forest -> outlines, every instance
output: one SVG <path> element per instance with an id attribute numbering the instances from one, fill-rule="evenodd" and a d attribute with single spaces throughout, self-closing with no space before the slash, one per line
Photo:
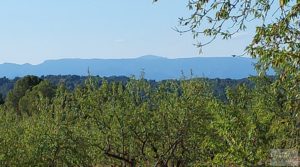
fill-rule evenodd
<path id="1" fill-rule="evenodd" d="M 225 100 L 225 96 L 226 92 L 225 89 L 228 87 L 234 87 L 238 85 L 243 83 L 249 86 L 253 86 L 253 82 L 247 78 L 241 79 L 229 79 L 231 78 L 224 79 L 214 78 L 216 79 L 204 78 L 199 78 L 197 79 L 203 80 L 209 83 L 215 96 L 216 96 L 224 100 Z M 85 82 L 88 78 L 88 76 L 68 75 L 49 75 L 45 76 L 41 76 L 40 79 L 42 80 L 46 80 L 50 82 L 52 86 L 56 87 L 61 84 L 62 84 L 68 89 L 72 91 L 73 90 L 77 87 L 80 86 L 84 86 Z M 0 104 L 3 104 L 6 97 L 9 91 L 12 90 L 16 82 L 22 78 L 23 77 L 17 77 L 13 79 L 7 78 L 8 77 L 4 77 L 0 78 Z M 123 84 L 124 86 L 130 79 L 130 77 L 122 76 L 114 76 L 106 77 L 94 76 L 92 77 L 98 81 L 98 85 L 101 85 L 102 81 L 104 80 L 110 83 L 111 82 L 119 82 Z M 161 82 L 166 82 L 167 80 L 158 81 L 152 80 L 148 80 L 152 86 L 159 84 Z M 173 80 L 174 82 L 178 82 L 179 81 Z M 268 77 L 272 78 L 272 76 Z M 181 77 L 184 78 L 184 76 Z"/>
<path id="2" fill-rule="evenodd" d="M 11 80 L 3 77 L 1 91 L 3 95 L 0 110 L 0 166 L 100 166 L 126 166 L 135 167 L 139 166 L 172 167 L 197 166 L 299 166 L 300 105 L 300 0 L 280 0 L 276 1 L 260 0 L 252 1 L 232 0 L 189 0 L 187 6 L 191 13 L 190 17 L 180 18 L 179 23 L 183 29 L 174 29 L 180 33 L 191 33 L 194 39 L 199 39 L 197 46 L 201 49 L 218 38 L 229 39 L 237 33 L 245 31 L 250 22 L 255 20 L 255 33 L 244 54 L 235 56 L 247 55 L 258 60 L 255 66 L 258 76 L 241 81 L 213 80 L 189 77 L 183 77 L 179 80 L 152 81 L 146 80 L 143 73 L 138 77 L 115 79 L 92 76 L 69 79 L 59 76 L 38 77 L 28 76 Z M 265 73 L 270 68 L 275 71 L 275 76 L 269 77 Z"/>
<path id="3" fill-rule="evenodd" d="M 289 96 L 299 92 L 299 88 L 291 91 L 288 84 L 278 85 L 275 77 L 255 77 L 249 78 L 253 84 L 240 83 L 225 89 L 225 99 L 220 98 L 214 94 L 212 81 L 192 77 L 179 80 L 168 80 L 156 83 L 146 80 L 142 75 L 138 78 L 128 78 L 125 83 L 120 80 L 107 80 L 102 78 L 90 76 L 86 77 L 83 83 L 73 88 L 67 88 L 64 82 L 57 84 L 41 77 L 27 76 L 18 79 L 7 95 L 5 101 L 0 110 L 0 166 L 179 166 L 212 166 L 216 165 L 229 166 L 237 166 L 266 165 L 270 164 L 270 148 L 298 148 L 299 124 L 297 114 L 299 110 L 299 99 L 290 99 Z"/>

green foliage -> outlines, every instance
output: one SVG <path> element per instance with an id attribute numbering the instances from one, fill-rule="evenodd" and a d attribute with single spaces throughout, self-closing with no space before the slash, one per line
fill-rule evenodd
<path id="1" fill-rule="evenodd" d="M 26 94 L 26 92 L 31 90 L 33 86 L 37 85 L 41 81 L 38 77 L 34 76 L 27 76 L 17 81 L 15 85 L 13 90 L 8 93 L 6 101 L 6 105 L 20 115 L 21 115 L 21 111 L 19 109 L 19 102 L 22 97 Z"/>
<path id="2" fill-rule="evenodd" d="M 248 85 L 253 85 L 253 83 L 246 78 L 242 79 L 214 79 L 202 78 L 204 79 L 199 79 L 208 82 L 212 89 L 214 95 L 223 100 L 226 100 L 226 96 L 225 91 L 226 87 L 235 87 L 236 85 L 244 83 Z M 65 75 L 49 75 L 45 76 L 42 76 L 41 79 L 49 81 L 54 87 L 58 86 L 62 83 L 67 89 L 72 90 L 76 89 L 76 87 L 80 87 L 84 86 L 87 76 Z M 14 89 L 13 88 L 15 84 L 20 78 L 10 79 L 3 77 L 5 78 L 0 78 L 0 95 L 2 92 L 3 98 L 4 100 L 7 96 L 8 92 L 9 92 Z M 121 85 L 125 85 L 130 79 L 131 78 L 121 76 L 117 77 L 118 76 L 105 77 L 93 76 L 93 79 L 97 80 L 100 82 L 96 85 L 101 85 L 103 80 L 105 80 L 110 83 L 113 82 L 119 82 L 123 84 Z M 164 81 L 157 81 L 151 80 L 149 81 L 151 85 L 151 86 L 155 86 L 161 82 L 166 82 Z"/>
<path id="3" fill-rule="evenodd" d="M 37 85 L 33 87 L 32 86 L 32 90 L 27 90 L 25 94 L 19 101 L 19 110 L 23 113 L 28 113 L 26 114 L 30 115 L 34 114 L 31 112 L 35 111 L 39 111 L 39 105 L 36 103 L 39 103 L 41 101 L 45 101 L 48 103 L 50 103 L 52 99 L 55 95 L 55 91 L 54 87 L 50 84 L 50 82 L 46 80 L 47 81 L 42 81 Z"/>
<path id="4" fill-rule="evenodd" d="M 300 109 L 299 64 L 299 0 L 295 3 L 287 0 L 279 0 L 282 13 L 276 22 L 256 28 L 257 33 L 247 50 L 253 57 L 259 57 L 257 67 L 261 73 L 260 77 L 252 78 L 251 84 L 241 84 L 228 87 L 226 93 L 220 99 L 213 90 L 213 84 L 205 80 L 191 79 L 176 81 L 165 81 L 154 84 L 144 79 L 142 74 L 141 79 L 132 78 L 124 82 L 111 82 L 90 76 L 85 80 L 84 84 L 75 88 L 71 83 L 56 81 L 62 83 L 56 88 L 48 81 L 41 81 L 38 77 L 28 76 L 18 81 L 12 91 L 8 93 L 5 105 L 0 107 L 0 166 L 162 166 L 265 166 L 270 165 L 270 149 L 294 149 L 299 151 L 300 122 L 299 113 Z M 269 1 L 219 1 L 208 1 L 198 0 L 189 2 L 188 7 L 196 12 L 189 19 L 181 19 L 181 24 L 188 26 L 196 38 L 200 33 L 214 38 L 220 35 L 224 38 L 228 38 L 235 33 L 245 29 L 245 21 L 250 18 L 265 19 L 272 6 Z M 269 78 L 262 75 L 270 66 L 276 70 L 277 74 L 275 78 Z M 207 20 L 208 26 L 202 30 L 203 20 Z M 232 24 L 235 28 L 228 30 L 223 26 Z M 71 76 L 68 80 L 73 80 L 75 76 Z"/>
<path id="5" fill-rule="evenodd" d="M 210 166 L 218 165 L 227 166 L 243 166 L 268 165 L 270 148 L 297 148 L 295 136 L 299 134 L 299 129 L 292 125 L 297 120 L 291 115 L 295 106 L 287 99 L 288 95 L 283 84 L 280 88 L 274 78 L 265 77 L 251 78 L 253 84 L 249 85 L 243 84 L 233 87 L 227 87 L 225 102 L 214 96 L 209 82 L 199 79 L 192 79 L 176 81 L 166 81 L 153 85 L 148 80 L 131 78 L 127 83 L 100 81 L 90 76 L 86 81 L 84 86 L 79 86 L 73 90 L 68 90 L 63 83 L 55 88 L 47 81 L 43 81 L 27 90 L 19 101 L 19 108 L 22 113 L 28 113 L 21 116 L 5 106 L 0 108 L 0 152 L 0 166 L 104 166 L 108 165 L 125 166 Z M 23 86 L 15 85 L 19 88 Z"/>
<path id="6" fill-rule="evenodd" d="M 184 27 L 184 30 L 178 30 L 180 33 L 191 32 L 195 39 L 200 39 L 202 43 L 196 45 L 201 48 L 210 43 L 219 36 L 224 39 L 228 39 L 235 34 L 246 29 L 247 24 L 253 20 L 260 20 L 261 22 L 256 28 L 256 34 L 243 55 L 247 54 L 258 60 L 256 67 L 260 76 L 260 80 L 256 80 L 256 84 L 260 86 L 254 89 L 262 91 L 257 94 L 252 94 L 253 92 L 244 91 L 242 87 L 238 87 L 236 91 L 239 96 L 230 97 L 235 94 L 231 91 L 228 92 L 229 104 L 234 103 L 228 110 L 230 115 L 241 121 L 241 126 L 245 126 L 245 132 L 249 132 L 254 133 L 253 129 L 247 129 L 247 125 L 253 124 L 253 127 L 269 128 L 266 134 L 270 138 L 270 142 L 267 148 L 271 148 L 278 149 L 282 148 L 299 150 L 299 127 L 300 89 L 299 85 L 300 81 L 300 26 L 299 22 L 300 16 L 300 0 L 278 0 L 278 5 L 273 1 L 262 0 L 250 1 L 237 0 L 233 1 L 228 0 L 220 1 L 214 0 L 210 1 L 204 0 L 196 0 L 194 1 L 188 1 L 188 7 L 192 12 L 191 16 L 186 18 L 180 18 L 180 25 Z M 274 69 L 276 73 L 275 79 L 266 86 L 261 85 L 268 82 L 264 78 L 266 71 L 270 68 Z M 250 162 L 256 158 L 250 155 L 248 159 L 229 159 L 228 163 L 235 162 Z M 249 115 L 241 113 L 248 110 L 254 112 Z M 239 113 L 242 116 L 234 115 L 229 112 Z M 246 147 L 243 143 L 239 143 L 243 149 Z M 273 105 L 274 107 L 264 107 L 264 105 Z M 258 116 L 262 116 L 264 119 L 260 121 Z M 239 129 L 234 129 L 232 131 L 238 133 Z M 243 120 L 244 117 L 249 117 L 249 120 Z M 239 109 L 239 105 L 244 106 L 244 108 Z M 202 39 L 210 39 L 207 41 L 202 41 Z M 233 129 L 234 125 L 229 124 Z M 252 109 L 252 105 L 257 107 Z M 245 153 L 250 153 L 248 149 Z M 264 91 L 269 92 L 266 95 Z M 270 100 L 266 102 L 265 98 Z M 233 156 L 232 158 L 237 158 L 237 156 Z M 250 120 L 253 122 L 245 122 Z M 224 158 L 223 155 L 220 159 Z M 243 99 L 240 98 L 247 97 Z"/>

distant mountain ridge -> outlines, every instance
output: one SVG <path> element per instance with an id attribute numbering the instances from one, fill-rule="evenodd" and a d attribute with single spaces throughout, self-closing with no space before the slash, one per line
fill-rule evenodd
<path id="1" fill-rule="evenodd" d="M 148 55 L 137 58 L 125 59 L 71 59 L 49 60 L 37 65 L 25 64 L 21 65 L 9 63 L 0 64 L 0 78 L 5 76 L 9 78 L 19 77 L 27 75 L 35 75 L 39 76 L 46 75 L 79 75 L 84 76 L 88 74 L 88 69 L 92 75 L 107 76 L 130 76 L 132 75 L 139 76 L 142 70 L 145 72 L 145 78 L 159 80 L 168 79 L 177 79 L 182 77 L 182 72 L 185 76 L 189 76 L 192 70 L 193 75 L 197 77 L 218 78 L 223 78 L 239 79 L 247 77 L 250 75 L 257 75 L 253 65 L 256 61 L 255 59 L 239 57 L 204 57 L 182 58 L 170 59 L 152 55 Z"/>

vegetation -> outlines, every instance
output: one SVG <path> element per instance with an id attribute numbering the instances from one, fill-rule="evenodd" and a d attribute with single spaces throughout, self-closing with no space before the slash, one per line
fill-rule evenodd
<path id="1" fill-rule="evenodd" d="M 264 24 L 257 28 L 257 34 L 247 49 L 248 54 L 260 58 L 257 67 L 261 75 L 255 78 L 251 78 L 251 84 L 241 84 L 226 89 L 226 94 L 221 98 L 216 96 L 212 84 L 206 80 L 193 78 L 176 81 L 166 81 L 155 83 L 145 80 L 142 75 L 140 79 L 131 78 L 126 82 L 110 82 L 91 76 L 85 80 L 84 84 L 69 90 L 65 84 L 55 85 L 48 81 L 32 76 L 28 76 L 17 81 L 14 87 L 8 94 L 4 103 L 0 109 L 0 166 L 160 166 L 164 167 L 171 166 L 263 166 L 271 165 L 270 149 L 293 149 L 299 152 L 300 120 L 299 116 L 300 106 L 299 17 L 300 5 L 299 1 L 280 0 L 280 13 L 273 23 Z M 218 1 L 197 0 L 189 2 L 189 8 L 196 11 L 191 18 L 181 20 L 184 26 L 191 26 L 188 31 L 192 31 L 196 37 L 201 34 L 209 36 L 213 39 L 219 35 L 229 38 L 232 34 L 245 29 L 245 22 L 252 18 L 265 20 L 273 6 L 273 1 L 232 1 L 228 0 Z M 264 72 L 270 67 L 276 70 L 276 76 L 272 78 L 265 77 Z M 212 27 L 202 29 L 203 20 L 207 20 Z M 226 28 L 229 24 L 236 30 Z"/>
<path id="2" fill-rule="evenodd" d="M 177 81 L 165 81 L 153 85 L 149 80 L 131 78 L 127 83 L 101 81 L 101 86 L 95 77 L 90 77 L 86 80 L 84 85 L 77 86 L 74 90 L 67 89 L 64 84 L 56 86 L 45 80 L 32 76 L 26 76 L 18 81 L 8 95 L 0 110 L 0 134 L 0 166 L 98 166 L 112 165 L 119 166 L 185 166 L 232 165 L 244 166 L 269 164 L 269 154 L 271 148 L 290 148 L 296 145 L 296 137 L 300 132 L 290 123 L 296 119 L 289 111 L 290 101 L 282 88 L 269 86 L 275 83 L 274 79 L 263 77 L 251 79 L 254 85 L 241 84 L 235 87 L 227 88 L 225 101 L 214 96 L 210 84 L 207 80 L 193 78 Z"/>
<path id="3" fill-rule="evenodd" d="M 214 95 L 219 98 L 223 100 L 226 100 L 225 93 L 226 95 L 226 88 L 229 87 L 235 87 L 240 84 L 245 84 L 249 86 L 253 87 L 253 82 L 250 80 L 246 78 L 242 79 L 220 79 L 198 78 L 207 82 L 209 82 L 208 83 L 212 89 Z M 87 76 L 69 75 L 49 75 L 45 76 L 41 76 L 40 79 L 42 80 L 46 80 L 50 82 L 52 86 L 56 87 L 62 84 L 69 90 L 73 91 L 76 87 L 80 86 L 84 86 L 85 82 L 88 78 Z M 5 77 L 1 78 L 0 79 L 0 104 L 3 104 L 6 97 L 9 91 L 11 91 L 16 83 L 20 78 L 18 77 L 13 79 L 9 79 Z M 98 81 L 98 85 L 101 85 L 102 81 L 105 80 L 110 83 L 113 82 L 121 82 L 124 86 L 130 79 L 129 77 L 121 76 L 102 77 L 98 76 L 93 76 L 92 78 Z M 150 84 L 154 86 L 161 83 L 159 82 L 166 82 L 164 81 L 159 81 L 149 80 Z M 2 102 L 1 100 L 1 96 L 3 100 Z"/>

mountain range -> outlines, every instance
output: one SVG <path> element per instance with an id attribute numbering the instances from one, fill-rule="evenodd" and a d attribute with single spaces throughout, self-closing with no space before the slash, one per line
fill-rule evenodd
<path id="1" fill-rule="evenodd" d="M 248 77 L 250 75 L 256 75 L 256 72 L 254 68 L 255 59 L 240 57 L 204 57 L 182 58 L 170 59 L 157 56 L 148 55 L 137 58 L 123 59 L 71 59 L 49 60 L 37 65 L 25 64 L 22 65 L 9 63 L 0 64 L 0 78 L 5 76 L 9 78 L 19 77 L 27 75 L 35 75 L 39 76 L 46 75 L 88 75 L 88 70 L 91 75 L 108 76 L 132 76 L 130 75 L 140 76 L 141 72 L 145 71 L 145 78 L 157 80 L 170 79 L 177 79 L 182 77 L 183 75 L 189 77 L 192 73 L 194 77 L 220 78 L 222 79 L 226 78 L 237 79 Z"/>

